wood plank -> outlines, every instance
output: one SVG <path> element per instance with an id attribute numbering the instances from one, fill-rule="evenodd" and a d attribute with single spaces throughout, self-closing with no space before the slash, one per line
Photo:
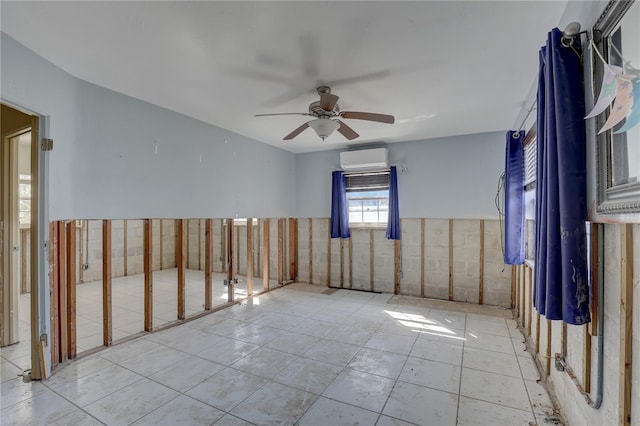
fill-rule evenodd
<path id="1" fill-rule="evenodd" d="M 270 219 L 267 218 L 263 220 L 263 257 L 262 261 L 263 273 L 263 291 L 269 290 L 270 286 L 269 279 L 270 249 Z"/>
<path id="2" fill-rule="evenodd" d="M 529 312 L 527 325 L 528 335 L 529 337 L 531 334 L 533 318 L 533 269 L 527 265 L 525 268 L 525 273 L 527 274 L 528 288 L 529 299 L 528 300 L 528 312 Z"/>
<path id="3" fill-rule="evenodd" d="M 589 332 L 589 328 L 587 324 L 583 325 L 583 338 L 584 342 L 583 349 L 583 374 L 582 381 L 585 392 L 590 393 L 591 391 L 591 335 Z"/>
<path id="4" fill-rule="evenodd" d="M 400 268 L 401 258 L 400 260 L 401 252 L 401 240 L 394 240 L 394 294 L 399 295 L 400 291 L 401 269 Z"/>
<path id="5" fill-rule="evenodd" d="M 234 227 L 234 223 L 233 219 L 227 219 L 227 233 L 226 237 L 227 243 L 227 259 L 228 259 L 226 271 L 227 273 L 227 290 L 228 302 L 231 303 L 234 301 L 234 264 L 233 260 L 234 246 L 233 231 Z"/>
<path id="6" fill-rule="evenodd" d="M 206 219 L 205 222 L 205 303 L 205 310 L 211 310 L 213 305 L 213 295 L 212 291 L 213 273 L 213 219 Z"/>
<path id="7" fill-rule="evenodd" d="M 331 241 L 331 235 L 330 218 L 327 218 L 327 235 L 328 239 L 327 258 L 327 286 L 331 286 L 331 250 L 332 246 Z"/>
<path id="8" fill-rule="evenodd" d="M 340 238 L 340 288 L 344 288 L 344 239 Z"/>
<path id="9" fill-rule="evenodd" d="M 479 251 L 480 249 L 479 258 L 479 304 L 483 306 L 484 281 L 484 224 L 485 226 L 484 220 L 480 219 Z"/>
<path id="10" fill-rule="evenodd" d="M 563 357 L 567 355 L 567 340 L 568 338 L 567 333 L 568 333 L 567 329 L 567 325 L 564 321 L 561 324 L 561 353 Z"/>
<path id="11" fill-rule="evenodd" d="M 293 218 L 289 218 L 289 279 L 296 282 L 298 274 L 298 224 L 297 219 Z"/>
<path id="12" fill-rule="evenodd" d="M 176 222 L 176 253 L 175 253 L 177 272 L 177 320 L 185 320 L 185 270 L 186 266 L 185 251 L 185 219 L 178 219 Z"/>
<path id="13" fill-rule="evenodd" d="M 77 310 L 76 303 L 76 285 L 77 281 L 76 268 L 76 221 L 73 220 L 68 222 L 66 226 L 67 258 L 67 333 L 68 359 L 75 359 L 77 355 L 77 329 L 76 314 Z"/>
<path id="14" fill-rule="evenodd" d="M 111 220 L 103 220 L 102 244 L 103 250 L 103 260 L 102 264 L 103 270 L 103 330 L 103 345 L 108 347 L 112 345 L 113 339 L 112 295 L 112 224 Z"/>
<path id="15" fill-rule="evenodd" d="M 227 272 L 228 259 L 227 246 L 227 241 L 228 231 L 226 231 L 225 219 L 220 219 L 221 235 L 220 245 L 220 249 L 221 271 L 225 273 Z"/>
<path id="16" fill-rule="evenodd" d="M 511 286 L 510 303 L 510 307 L 517 310 L 516 301 L 517 300 L 516 295 L 517 290 L 516 283 L 515 270 L 514 266 L 511 266 Z"/>
<path id="17" fill-rule="evenodd" d="M 453 219 L 449 219 L 449 293 L 448 297 L 451 302 L 454 296 L 453 289 Z"/>
<path id="18" fill-rule="evenodd" d="M 546 375 L 548 376 L 550 375 L 551 367 L 551 353 L 552 331 L 552 322 L 546 318 L 547 332 L 546 352 L 545 367 Z"/>
<path id="19" fill-rule="evenodd" d="M 128 238 L 127 233 L 128 223 L 127 219 L 123 219 L 123 262 L 124 276 L 128 276 Z"/>
<path id="20" fill-rule="evenodd" d="M 284 219 L 278 219 L 278 270 L 277 274 L 278 280 L 278 284 L 282 284 L 284 281 L 284 261 L 285 257 L 284 250 Z"/>
<path id="21" fill-rule="evenodd" d="M 538 354 L 540 353 L 540 320 L 541 316 L 540 314 L 536 312 L 536 326 L 535 347 L 535 353 Z"/>
<path id="22" fill-rule="evenodd" d="M 68 291 L 67 268 L 67 249 L 66 226 L 65 222 L 61 222 L 59 230 L 59 239 L 58 243 L 59 249 L 60 263 L 59 300 L 58 298 L 60 323 L 60 362 L 62 363 L 68 360 L 68 324 L 67 295 Z"/>
<path id="23" fill-rule="evenodd" d="M 52 221 L 49 225 L 49 279 L 50 301 L 50 313 L 51 317 L 50 332 L 51 370 L 53 371 L 59 363 L 59 323 L 58 308 L 59 286 L 59 266 L 58 243 L 59 221 Z"/>
<path id="24" fill-rule="evenodd" d="M 30 231 L 29 228 L 24 228 L 19 230 L 20 236 L 20 294 L 26 293 L 30 291 L 28 284 L 27 286 L 28 272 L 29 270 L 27 266 L 29 262 L 27 262 L 29 250 L 27 250 L 28 244 L 28 240 L 27 235 Z"/>
<path id="25" fill-rule="evenodd" d="M 198 218 L 198 225 L 197 229 L 198 237 L 198 257 L 197 268 L 198 270 L 202 270 L 202 247 L 201 249 L 202 243 L 202 220 Z"/>
<path id="26" fill-rule="evenodd" d="M 257 223 L 255 229 L 254 243 L 255 255 L 254 274 L 259 277 L 262 270 L 261 263 L 261 229 L 260 224 L 261 220 L 257 218 Z"/>
<path id="27" fill-rule="evenodd" d="M 370 286 L 370 290 L 373 291 L 374 289 L 374 261 L 375 257 L 374 237 L 374 233 L 373 229 L 369 229 L 369 243 L 370 247 L 369 260 L 369 270 Z"/>
<path id="28" fill-rule="evenodd" d="M 234 272 L 234 276 L 241 273 L 240 268 L 240 227 L 235 225 L 235 222 L 233 228 L 235 231 L 235 240 L 233 241 L 233 245 L 235 248 L 234 253 L 235 251 L 235 260 L 234 264 L 235 266 Z"/>
<path id="29" fill-rule="evenodd" d="M 159 242 L 160 262 L 160 270 L 164 269 L 163 268 L 163 250 L 164 240 L 163 236 L 164 232 L 163 231 L 163 219 L 160 219 L 159 228 Z"/>
<path id="30" fill-rule="evenodd" d="M 143 259 L 144 277 L 144 330 L 150 333 L 153 329 L 153 251 L 152 253 L 153 244 L 152 219 L 145 219 L 143 222 L 144 229 L 143 230 L 143 249 L 144 255 Z"/>
<path id="31" fill-rule="evenodd" d="M 421 297 L 425 297 L 425 238 L 426 240 L 425 231 L 426 227 L 425 218 L 421 218 L 421 231 L 420 252 L 421 250 L 420 259 L 420 293 Z"/>
<path id="32" fill-rule="evenodd" d="M 588 325 L 589 332 L 593 336 L 597 336 L 599 316 L 598 308 L 599 286 L 599 268 L 600 234 L 599 236 L 600 225 L 596 223 L 591 223 L 591 275 L 592 279 L 591 286 L 591 321 Z"/>
<path id="33" fill-rule="evenodd" d="M 348 241 L 349 259 L 349 288 L 353 288 L 353 239 L 349 237 Z"/>
<path id="34" fill-rule="evenodd" d="M 312 238 L 313 234 L 313 222 L 312 218 L 308 218 L 308 257 L 309 257 L 308 261 L 309 265 L 308 264 L 309 276 L 309 284 L 313 284 L 313 242 Z"/>
<path id="35" fill-rule="evenodd" d="M 631 375 L 633 324 L 633 237 L 633 224 L 620 224 L 620 233 L 621 255 L 620 259 L 621 277 L 620 308 L 620 339 L 619 364 L 618 424 L 623 425 L 630 425 L 632 379 Z"/>
<path id="36" fill-rule="evenodd" d="M 185 240 L 184 244 L 185 248 L 185 269 L 190 269 L 191 262 L 190 253 L 190 221 L 189 219 L 185 219 L 183 223 L 184 232 L 185 236 Z"/>
<path id="37" fill-rule="evenodd" d="M 247 267 L 246 276 L 247 286 L 246 290 L 249 297 L 253 294 L 253 268 L 254 264 L 253 247 L 253 218 L 247 218 L 246 229 L 246 259 Z"/>

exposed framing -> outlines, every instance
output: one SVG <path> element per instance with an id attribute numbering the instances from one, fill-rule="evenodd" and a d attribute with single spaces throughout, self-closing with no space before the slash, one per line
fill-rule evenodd
<path id="1" fill-rule="evenodd" d="M 246 282 L 247 282 L 246 286 L 247 296 L 253 295 L 253 269 L 254 265 L 253 246 L 253 218 L 247 218 L 246 227 Z"/>
<path id="2" fill-rule="evenodd" d="M 621 273 L 620 310 L 620 338 L 619 361 L 618 425 L 630 425 L 631 417 L 631 405 L 632 379 L 631 375 L 632 353 L 633 327 L 633 224 L 625 224 L 620 226 L 620 233 L 621 255 L 620 259 Z"/>
<path id="3" fill-rule="evenodd" d="M 143 222 L 143 243 L 144 247 L 143 251 L 144 285 L 144 330 L 150 333 L 153 329 L 153 255 L 152 250 L 153 244 L 152 219 L 145 219 Z"/>
<path id="4" fill-rule="evenodd" d="M 213 305 L 213 293 L 212 289 L 213 275 L 213 219 L 206 219 L 205 222 L 205 300 L 204 304 L 205 310 L 211 310 Z"/>
<path id="5" fill-rule="evenodd" d="M 262 261 L 263 273 L 263 290 L 270 290 L 270 273 L 269 269 L 270 259 L 270 219 L 267 218 L 263 220 L 263 257 Z"/>
<path id="6" fill-rule="evenodd" d="M 103 220 L 103 237 L 102 241 L 103 251 L 103 310 L 103 345 L 108 347 L 112 345 L 113 341 L 113 329 L 112 306 L 112 224 L 111 220 Z"/>
<path id="7" fill-rule="evenodd" d="M 185 267 L 186 269 L 185 260 L 185 224 L 183 219 L 176 219 L 176 253 L 175 253 L 177 272 L 177 320 L 185 320 Z"/>
<path id="8" fill-rule="evenodd" d="M 76 285 L 77 281 L 76 270 L 76 221 L 72 220 L 66 224 L 66 247 L 67 251 L 66 255 L 67 263 L 66 267 L 67 273 L 67 322 L 66 327 L 67 339 L 67 354 L 69 359 L 75 359 L 77 355 L 76 299 Z"/>

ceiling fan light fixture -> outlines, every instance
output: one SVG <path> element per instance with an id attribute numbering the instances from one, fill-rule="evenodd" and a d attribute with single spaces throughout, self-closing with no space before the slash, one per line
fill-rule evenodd
<path id="1" fill-rule="evenodd" d="M 339 128 L 340 124 L 336 121 L 329 118 L 318 118 L 308 122 L 309 127 L 311 127 L 323 141 L 332 133 Z"/>

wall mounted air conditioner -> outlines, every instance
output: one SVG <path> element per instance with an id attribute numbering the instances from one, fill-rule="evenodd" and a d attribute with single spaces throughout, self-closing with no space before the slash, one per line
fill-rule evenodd
<path id="1" fill-rule="evenodd" d="M 376 148 L 374 149 L 369 149 L 340 152 L 340 162 L 341 168 L 345 171 L 365 171 L 389 168 L 388 155 L 388 148 Z"/>

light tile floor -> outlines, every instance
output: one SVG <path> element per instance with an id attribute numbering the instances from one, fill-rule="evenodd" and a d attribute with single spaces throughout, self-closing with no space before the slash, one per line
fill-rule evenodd
<path id="1" fill-rule="evenodd" d="M 226 425 L 271 424 L 330 425 L 344 424 L 379 425 L 520 425 L 541 424 L 553 408 L 545 389 L 536 383 L 537 371 L 514 321 L 493 316 L 455 312 L 388 302 L 392 295 L 340 290 L 330 295 L 321 293 L 326 288 L 293 284 L 176 327 L 148 335 L 80 359 L 43 382 L 24 383 L 18 378 L 6 378 L 4 359 L 0 424 L 116 424 L 219 424 Z"/>

